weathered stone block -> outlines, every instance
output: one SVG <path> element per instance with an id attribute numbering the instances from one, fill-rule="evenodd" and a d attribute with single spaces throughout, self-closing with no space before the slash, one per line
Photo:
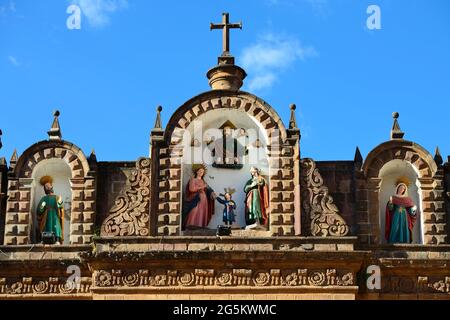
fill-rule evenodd
<path id="1" fill-rule="evenodd" d="M 19 221 L 19 214 L 16 212 L 9 212 L 7 213 L 6 214 L 6 224 L 17 224 Z"/>
<path id="2" fill-rule="evenodd" d="M 285 213 L 293 213 L 294 211 L 294 203 L 290 202 L 283 202 L 282 205 L 282 212 Z"/>
<path id="3" fill-rule="evenodd" d="M 94 222 L 95 214 L 95 212 L 93 211 L 84 211 L 82 214 L 83 218 L 83 222 L 87 223 L 92 222 Z"/>
<path id="4" fill-rule="evenodd" d="M 177 202 L 173 202 L 169 203 L 169 212 L 172 213 L 179 213 L 180 211 L 180 204 Z"/>
<path id="5" fill-rule="evenodd" d="M 5 236 L 14 236 L 18 234 L 18 226 L 15 224 L 11 225 L 6 225 L 5 228 Z"/>
<path id="6" fill-rule="evenodd" d="M 270 221 L 272 225 L 279 225 L 283 224 L 283 218 L 281 214 L 277 214 L 272 212 L 270 216 Z"/>
<path id="7" fill-rule="evenodd" d="M 93 234 L 94 232 L 94 225 L 91 223 L 85 223 L 81 225 L 83 226 L 83 233 L 86 234 Z"/>
<path id="8" fill-rule="evenodd" d="M 24 213 L 26 212 L 22 212 L 18 214 L 18 223 L 21 224 L 28 224 L 29 220 L 29 214 L 28 212 Z"/>
<path id="9" fill-rule="evenodd" d="M 281 214 L 282 218 L 283 224 L 288 225 L 290 225 L 294 223 L 294 214 Z"/>
<path id="10" fill-rule="evenodd" d="M 30 210 L 30 202 L 28 201 L 24 202 L 19 202 L 19 212 L 29 212 Z"/>
<path id="11" fill-rule="evenodd" d="M 85 211 L 95 211 L 95 202 L 93 201 L 84 201 L 83 204 L 84 202 L 83 209 Z"/>
<path id="12" fill-rule="evenodd" d="M 20 201 L 29 201 L 30 199 L 30 191 L 22 191 L 18 192 L 20 193 Z"/>
<path id="13" fill-rule="evenodd" d="M 18 202 L 12 201 L 8 201 L 7 204 L 7 212 L 18 212 L 19 210 L 19 206 Z"/>
<path id="14" fill-rule="evenodd" d="M 71 226 L 71 234 L 76 235 L 81 235 L 83 232 L 83 224 L 81 223 L 72 223 Z"/>
<path id="15" fill-rule="evenodd" d="M 271 202 L 270 205 L 270 212 L 273 213 L 282 213 L 283 211 L 283 207 L 281 203 L 275 202 Z"/>
<path id="16" fill-rule="evenodd" d="M 17 235 L 22 236 L 28 236 L 29 228 L 28 224 L 20 224 L 18 225 L 17 226 Z"/>
<path id="17" fill-rule="evenodd" d="M 285 236 L 294 236 L 295 234 L 295 230 L 293 225 L 287 225 L 289 226 L 284 225 L 282 228 L 282 235 Z"/>
<path id="18" fill-rule="evenodd" d="M 169 194 L 169 201 L 171 202 L 180 201 L 180 193 L 182 192 L 178 191 L 170 191 Z"/>
<path id="19" fill-rule="evenodd" d="M 73 244 L 83 244 L 83 236 L 79 235 L 73 235 L 73 233 L 70 237 L 70 243 Z"/>

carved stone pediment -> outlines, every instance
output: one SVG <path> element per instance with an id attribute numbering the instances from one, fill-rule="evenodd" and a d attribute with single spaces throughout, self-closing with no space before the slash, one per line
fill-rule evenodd
<path id="1" fill-rule="evenodd" d="M 101 229 L 101 236 L 107 237 L 126 236 L 149 236 L 149 215 L 150 193 L 150 167 L 151 161 L 147 158 L 140 158 L 136 164 L 136 168 L 129 179 L 130 184 L 116 200 L 114 206 L 110 209 L 110 214 L 103 223 Z"/>
<path id="2" fill-rule="evenodd" d="M 349 232 L 349 227 L 340 214 L 339 210 L 335 204 L 333 199 L 329 194 L 328 188 L 324 184 L 323 179 L 315 163 L 312 159 L 303 159 L 301 162 L 302 177 L 301 181 L 302 193 L 302 207 L 307 216 L 310 220 L 310 231 L 312 236 L 331 237 L 329 236 L 340 237 L 346 236 Z"/>

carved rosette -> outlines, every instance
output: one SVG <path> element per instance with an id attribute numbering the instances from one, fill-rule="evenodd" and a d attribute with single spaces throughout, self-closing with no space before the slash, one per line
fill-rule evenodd
<path id="1" fill-rule="evenodd" d="M 345 271 L 339 274 L 335 269 L 317 270 L 308 271 L 307 269 L 289 270 L 274 269 L 254 271 L 250 269 L 217 270 L 211 269 L 188 269 L 186 270 L 169 270 L 165 271 L 141 270 L 129 273 L 124 277 L 117 277 L 117 281 L 113 280 L 113 273 L 120 273 L 120 270 L 102 270 L 94 272 L 95 283 L 97 288 L 120 287 L 130 287 L 130 286 L 143 288 L 160 287 L 312 287 L 341 286 L 354 286 L 354 273 Z"/>
<path id="2" fill-rule="evenodd" d="M 302 173 L 302 178 L 301 182 L 303 203 L 302 204 L 304 211 L 311 221 L 310 230 L 312 236 L 329 237 L 329 236 L 340 237 L 346 236 L 349 231 L 349 227 L 340 214 L 338 209 L 334 202 L 333 198 L 329 194 L 328 188 L 324 186 L 323 179 L 315 163 L 312 159 L 304 159 L 301 161 Z"/>
<path id="3" fill-rule="evenodd" d="M 107 237 L 126 236 L 149 236 L 149 215 L 150 193 L 150 159 L 146 158 L 142 158 L 137 161 L 136 168 L 129 179 L 130 184 L 120 196 L 116 199 L 115 204 L 110 211 L 110 215 L 105 220 L 102 225 L 101 232 L 101 236 Z"/>
<path id="4" fill-rule="evenodd" d="M 12 279 L 0 278 L 0 295 L 4 294 L 9 295 L 49 295 L 86 294 L 91 294 L 92 277 L 82 277 L 77 285 L 74 284 L 66 279 L 54 278 L 55 277 L 34 279 L 33 277 L 24 277 L 20 279 Z"/>

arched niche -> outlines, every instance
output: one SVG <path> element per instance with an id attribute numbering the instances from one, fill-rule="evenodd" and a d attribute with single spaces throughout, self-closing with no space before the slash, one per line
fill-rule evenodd
<path id="1" fill-rule="evenodd" d="M 37 206 L 40 200 L 45 194 L 44 189 L 40 184 L 40 178 L 47 175 L 53 177 L 53 187 L 56 196 L 61 196 L 64 204 L 65 213 L 64 220 L 64 244 L 70 244 L 70 228 L 71 214 L 72 192 L 72 188 L 70 180 L 72 176 L 71 168 L 64 160 L 55 158 L 53 159 L 47 159 L 40 162 L 35 166 L 32 173 L 31 194 L 32 203 L 31 208 L 32 217 L 31 220 L 31 242 L 36 243 L 39 238 L 38 232 L 39 232 L 36 213 Z"/>
<path id="2" fill-rule="evenodd" d="M 272 107 L 254 95 L 244 92 L 237 92 L 222 90 L 213 90 L 202 94 L 193 98 L 176 110 L 170 119 L 163 133 L 156 130 L 152 146 L 152 172 L 158 171 L 159 180 L 154 179 L 152 183 L 154 192 L 159 196 L 152 200 L 151 208 L 152 216 L 151 221 L 152 229 L 155 235 L 164 235 L 177 236 L 181 234 L 182 195 L 185 181 L 183 165 L 184 154 L 187 150 L 183 141 L 186 130 L 199 118 L 214 111 L 225 113 L 232 110 L 253 120 L 253 125 L 257 124 L 259 129 L 268 140 L 262 142 L 266 143 L 267 157 L 270 168 L 269 172 L 263 172 L 270 179 L 269 190 L 270 207 L 269 212 L 269 235 L 291 236 L 295 234 L 294 223 L 295 207 L 300 208 L 299 197 L 294 193 L 299 184 L 298 175 L 296 180 L 295 168 L 299 169 L 299 149 L 298 140 L 288 136 L 286 128 L 281 119 Z M 249 172 L 245 177 L 250 177 Z M 241 207 L 244 203 L 238 203 Z"/>
<path id="3" fill-rule="evenodd" d="M 8 179 L 8 195 L 5 230 L 5 245 L 22 245 L 29 244 L 34 238 L 34 202 L 37 195 L 33 194 L 33 190 L 39 190 L 35 179 L 40 171 L 45 171 L 46 167 L 50 168 L 57 163 L 58 168 L 64 171 L 64 175 L 69 174 L 65 169 L 70 168 L 71 205 L 70 216 L 70 244 L 86 244 L 91 242 L 94 233 L 95 207 L 96 172 L 91 169 L 88 161 L 81 149 L 69 142 L 62 140 L 40 141 L 24 151 L 12 168 L 12 172 Z"/>
<path id="4" fill-rule="evenodd" d="M 258 121 L 252 116 L 240 110 L 230 109 L 223 110 L 212 110 L 200 116 L 185 129 L 183 141 L 187 142 L 184 146 L 182 165 L 182 189 L 184 202 L 184 191 L 192 175 L 192 163 L 204 163 L 207 169 L 205 180 L 208 184 L 217 194 L 224 193 L 225 188 L 231 188 L 236 191 L 233 195 L 233 199 L 237 205 L 236 214 L 236 227 L 245 227 L 245 197 L 244 186 L 251 177 L 250 172 L 251 167 L 258 167 L 270 186 L 270 172 L 267 146 L 270 142 L 267 133 Z M 213 136 L 217 137 L 221 130 L 217 130 L 225 123 L 233 126 L 233 136 L 243 148 L 247 148 L 248 152 L 244 152 L 241 160 L 242 168 L 221 168 L 213 165 L 215 158 L 211 156 L 214 143 L 209 144 L 205 143 Z M 216 201 L 215 212 L 207 228 L 214 229 L 219 225 L 223 223 L 222 218 L 223 206 Z M 200 140 L 200 145 L 190 144 L 192 140 Z"/>
<path id="5" fill-rule="evenodd" d="M 365 186 L 367 189 L 367 198 L 358 200 L 358 207 L 362 210 L 367 210 L 367 218 L 360 217 L 359 224 L 364 226 L 364 234 L 360 230 L 360 235 L 367 236 L 370 244 L 379 244 L 384 243 L 381 236 L 384 229 L 381 225 L 380 218 L 380 212 L 385 211 L 385 205 L 381 189 L 383 180 L 382 174 L 382 170 L 390 161 L 397 160 L 408 163 L 407 166 L 413 170 L 417 175 L 418 189 L 422 218 L 422 231 L 423 239 L 422 243 L 427 244 L 435 244 L 446 243 L 447 234 L 446 231 L 446 215 L 444 210 L 443 193 L 443 177 L 439 173 L 438 168 L 431 154 L 421 146 L 416 143 L 400 139 L 395 139 L 381 144 L 369 153 L 362 167 L 365 179 Z M 410 173 L 412 174 L 411 169 L 408 169 Z"/>
<path id="6" fill-rule="evenodd" d="M 417 219 L 412 234 L 412 244 L 423 244 L 423 233 L 422 192 L 419 176 L 419 171 L 410 163 L 406 161 L 398 159 L 395 159 L 385 164 L 380 171 L 379 177 L 382 179 L 381 181 L 379 197 L 380 219 L 381 234 L 380 237 L 382 243 L 386 243 L 385 234 L 386 206 L 391 196 L 395 194 L 398 180 L 401 178 L 406 178 L 409 182 L 408 191 L 408 195 L 414 202 L 418 209 L 417 214 Z"/>

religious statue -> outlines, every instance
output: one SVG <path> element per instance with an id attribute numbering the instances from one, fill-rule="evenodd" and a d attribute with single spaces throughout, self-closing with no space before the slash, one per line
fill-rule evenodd
<path id="1" fill-rule="evenodd" d="M 192 165 L 193 176 L 190 179 L 186 187 L 185 201 L 184 201 L 182 222 L 183 230 L 187 229 L 206 228 L 208 225 L 214 212 L 214 202 L 216 195 L 212 189 L 204 180 L 204 177 L 207 171 L 205 165 L 202 164 Z"/>
<path id="2" fill-rule="evenodd" d="M 244 192 L 246 193 L 245 210 L 245 216 L 247 225 L 246 229 L 251 229 L 256 228 L 259 226 L 267 226 L 268 222 L 268 213 L 269 203 L 268 188 L 266 180 L 261 176 L 261 172 L 259 168 L 252 167 L 250 170 L 252 177 L 246 184 L 244 188 Z"/>
<path id="3" fill-rule="evenodd" d="M 223 214 L 223 222 L 224 222 L 226 226 L 231 226 L 235 221 L 235 216 L 236 204 L 232 199 L 232 194 L 236 191 L 230 188 L 229 189 L 225 189 L 225 194 L 220 194 L 224 199 L 217 197 L 216 200 L 220 203 L 224 205 Z"/>
<path id="4" fill-rule="evenodd" d="M 397 183 L 396 194 L 392 196 L 387 204 L 386 212 L 385 233 L 386 240 L 391 244 L 398 243 L 412 243 L 412 231 L 417 218 L 417 208 L 412 199 L 408 195 L 408 179 L 400 179 Z"/>
<path id="5" fill-rule="evenodd" d="M 45 176 L 40 179 L 40 183 L 43 187 L 46 195 L 39 201 L 37 208 L 37 217 L 42 238 L 51 236 L 55 244 L 60 245 L 64 239 L 64 210 L 62 198 L 61 196 L 55 196 L 53 188 L 53 179 L 49 176 Z"/>
<path id="6" fill-rule="evenodd" d="M 226 121 L 219 129 L 223 130 L 222 131 L 222 137 L 214 141 L 214 147 L 212 151 L 212 154 L 214 158 L 213 167 L 217 168 L 234 169 L 241 169 L 243 166 L 243 157 L 245 149 L 234 136 L 234 131 L 236 128 L 230 121 Z"/>

